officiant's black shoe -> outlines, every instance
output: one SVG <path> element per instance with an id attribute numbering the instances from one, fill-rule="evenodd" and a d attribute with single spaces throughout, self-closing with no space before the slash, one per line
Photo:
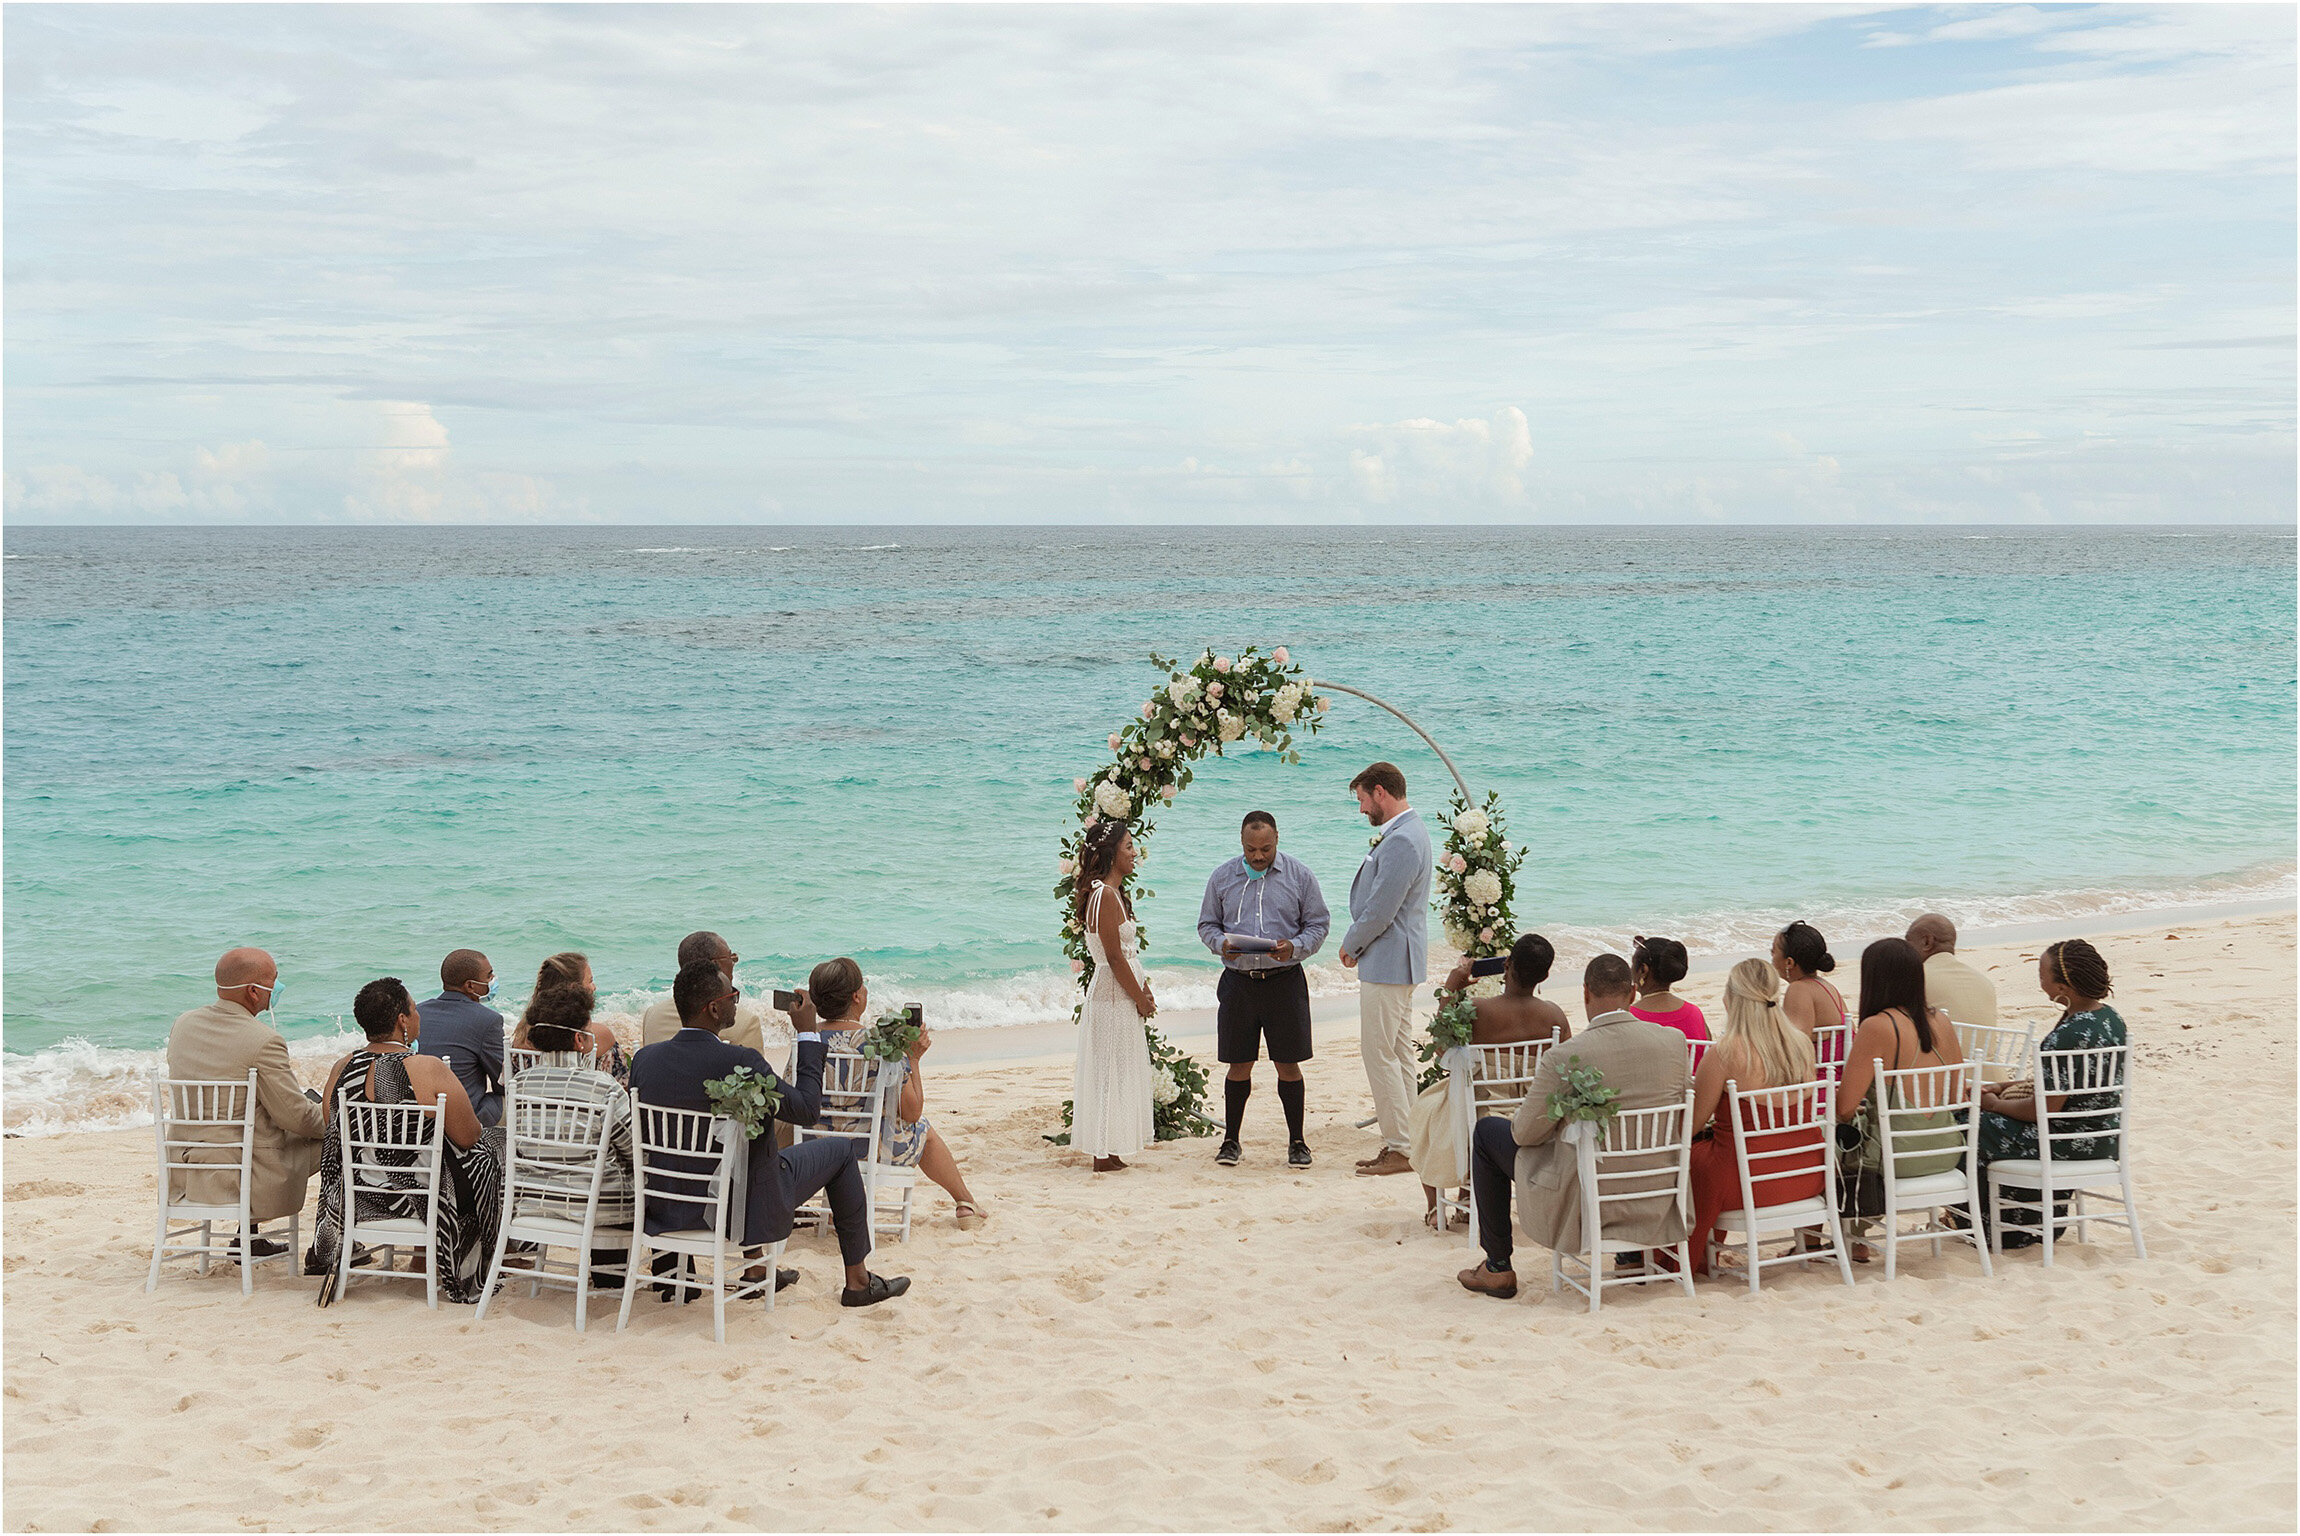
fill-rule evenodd
<path id="1" fill-rule="evenodd" d="M 842 1288 L 840 1300 L 842 1307 L 865 1307 L 900 1296 L 906 1292 L 911 1282 L 905 1275 L 889 1278 L 870 1273 L 867 1284 L 863 1289 Z"/>
<path id="2" fill-rule="evenodd" d="M 243 1240 L 247 1250 L 258 1260 L 280 1256 L 288 1251 L 285 1243 L 261 1237 L 235 1240 L 231 1249 L 232 1257 L 236 1262 L 239 1257 Z"/>
<path id="3" fill-rule="evenodd" d="M 1306 1142 L 1297 1140 L 1292 1143 L 1288 1155 L 1289 1165 L 1296 1167 L 1308 1167 L 1312 1165 L 1312 1154 Z"/>
<path id="4" fill-rule="evenodd" d="M 1233 1139 L 1225 1139 L 1218 1150 L 1215 1161 L 1222 1166 L 1234 1166 L 1240 1161 L 1242 1150 L 1239 1142 Z"/>
<path id="5" fill-rule="evenodd" d="M 799 1272 L 794 1269 L 778 1268 L 776 1272 L 775 1283 L 775 1290 L 779 1293 L 797 1283 L 800 1278 Z"/>

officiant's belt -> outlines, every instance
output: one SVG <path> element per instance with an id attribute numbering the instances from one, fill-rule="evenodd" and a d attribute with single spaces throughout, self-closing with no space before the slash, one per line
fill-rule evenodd
<path id="1" fill-rule="evenodd" d="M 1299 962 L 1275 968 L 1250 970 L 1242 968 L 1234 968 L 1234 973 L 1258 981 L 1280 977 L 1302 970 Z"/>

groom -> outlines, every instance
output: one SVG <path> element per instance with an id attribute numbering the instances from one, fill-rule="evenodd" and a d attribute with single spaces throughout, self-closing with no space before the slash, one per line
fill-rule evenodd
<path id="1" fill-rule="evenodd" d="M 1411 1001 L 1414 985 L 1424 980 L 1428 940 L 1426 914 L 1432 877 L 1432 850 L 1428 832 L 1406 801 L 1406 782 L 1400 770 L 1388 762 L 1376 762 L 1350 781 L 1361 811 L 1375 828 L 1371 849 L 1354 878 L 1349 897 L 1351 923 L 1341 945 L 1341 964 L 1358 969 L 1362 1053 L 1384 1144 L 1378 1156 L 1356 1164 L 1360 1175 L 1388 1175 L 1410 1171 L 1408 1117 L 1415 1096 L 1416 1054 L 1411 1038 Z"/>

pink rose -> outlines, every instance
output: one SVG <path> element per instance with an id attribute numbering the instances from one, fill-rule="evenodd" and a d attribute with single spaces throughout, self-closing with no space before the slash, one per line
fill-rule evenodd
<path id="1" fill-rule="evenodd" d="M 1152 762 L 1149 757 L 1145 756 L 1137 759 L 1137 764 L 1140 769 L 1147 772 L 1152 766 Z"/>
<path id="2" fill-rule="evenodd" d="M 1083 961 L 1075 958 L 1069 961 L 1070 970 L 1074 974 L 1080 974 L 1083 970 Z"/>
<path id="3" fill-rule="evenodd" d="M 1194 747 L 1196 739 L 1194 735 L 1186 734 L 1182 738 L 1182 742 L 1185 747 Z"/>
<path id="4" fill-rule="evenodd" d="M 1481 942 L 1489 944 L 1494 941 L 1495 930 L 1489 926 L 1480 930 L 1479 937 Z"/>
<path id="5" fill-rule="evenodd" d="M 1327 712 L 1330 706 L 1330 700 L 1322 695 L 1317 700 L 1316 707 L 1319 713 Z"/>
<path id="6" fill-rule="evenodd" d="M 1207 691 L 1209 698 L 1216 700 L 1222 698 L 1224 691 L 1224 685 L 1219 682 L 1213 682 L 1208 685 Z"/>
<path id="7" fill-rule="evenodd" d="M 1177 794 L 1174 786 L 1166 786 L 1160 792 L 1162 800 L 1171 803 Z"/>
<path id="8" fill-rule="evenodd" d="M 1074 778 L 1073 782 L 1074 792 L 1084 794 L 1086 787 L 1086 780 L 1083 778 Z"/>
<path id="9" fill-rule="evenodd" d="M 1082 824 L 1083 829 L 1089 831 L 1097 825 L 1100 819 L 1098 815 L 1089 812 Z"/>
<path id="10" fill-rule="evenodd" d="M 1272 654 L 1273 661 L 1281 666 L 1287 665 L 1289 661 L 1288 649 L 1282 645 L 1275 648 Z"/>
<path id="11" fill-rule="evenodd" d="M 1145 701 L 1141 709 L 1142 718 L 1148 719 L 1153 718 L 1156 712 L 1156 700 Z"/>
<path id="12" fill-rule="evenodd" d="M 1215 670 L 1219 673 L 1226 674 L 1232 669 L 1232 661 L 1226 657 L 1216 657 L 1212 664 Z"/>
<path id="13" fill-rule="evenodd" d="M 1110 750 L 1115 751 L 1119 749 L 1122 739 L 1119 733 L 1113 732 L 1108 738 L 1108 745 Z"/>
<path id="14" fill-rule="evenodd" d="M 1448 866 L 1454 873 L 1459 874 L 1465 873 L 1468 866 L 1465 858 L 1456 852 L 1448 861 Z"/>

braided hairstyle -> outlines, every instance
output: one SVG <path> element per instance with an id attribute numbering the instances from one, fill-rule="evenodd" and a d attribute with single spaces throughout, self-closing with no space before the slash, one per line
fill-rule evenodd
<path id="1" fill-rule="evenodd" d="M 2097 999 L 2110 995 L 2112 989 L 2109 971 L 2104 959 L 2090 943 L 2080 938 L 2052 943 L 2044 952 L 2053 972 L 2076 996 Z M 2064 1007 L 2064 1021 L 2072 1010 Z"/>
<path id="2" fill-rule="evenodd" d="M 1113 818 L 1099 821 L 1084 834 L 1078 847 L 1077 870 L 1074 882 L 1074 896 L 1082 925 L 1092 885 L 1108 878 L 1120 847 L 1129 831 L 1125 820 Z"/>

